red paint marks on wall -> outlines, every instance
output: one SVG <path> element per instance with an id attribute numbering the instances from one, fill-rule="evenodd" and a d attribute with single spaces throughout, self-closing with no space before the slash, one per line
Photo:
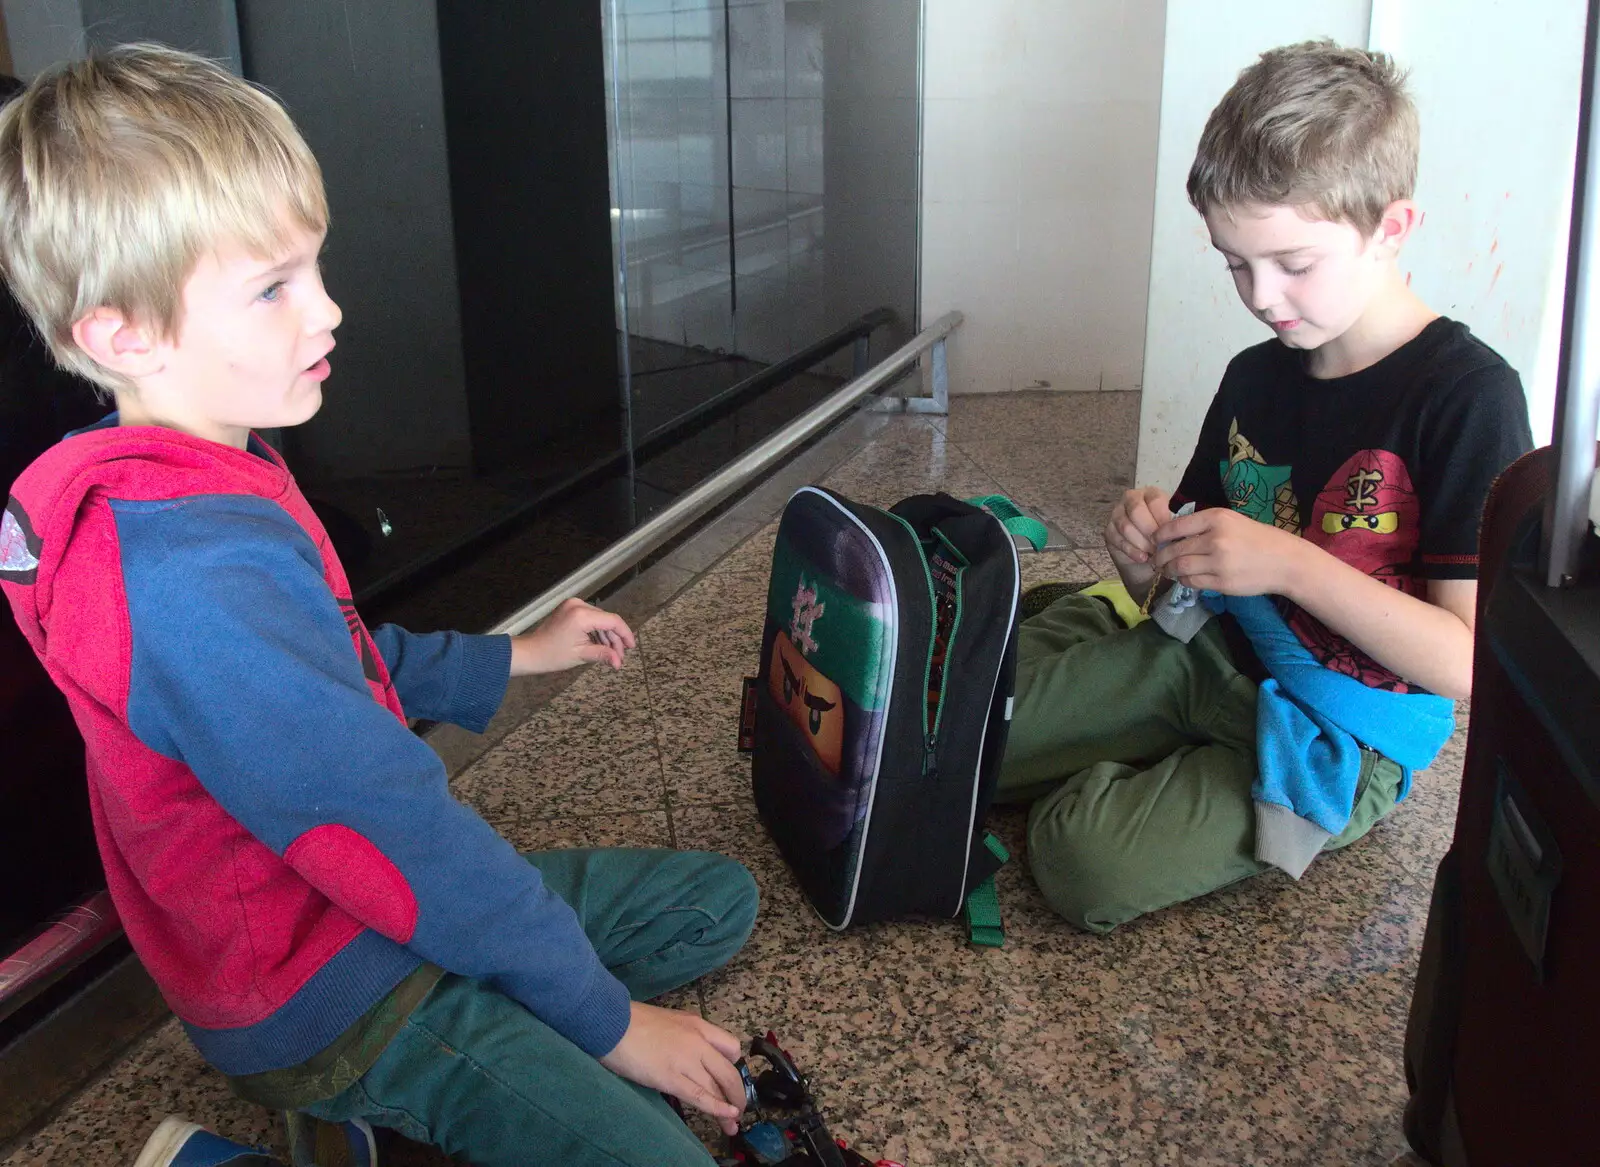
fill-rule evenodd
<path id="1" fill-rule="evenodd" d="M 1412 273 L 1408 271 L 1405 278 L 1405 282 L 1408 287 L 1410 286 L 1412 278 Z"/>
<path id="2" fill-rule="evenodd" d="M 1490 250 L 1490 254 L 1492 255 L 1498 250 L 1498 237 L 1496 236 L 1492 242 Z"/>
<path id="3" fill-rule="evenodd" d="M 1505 266 L 1503 262 L 1496 267 L 1488 289 L 1492 291 L 1501 275 Z"/>

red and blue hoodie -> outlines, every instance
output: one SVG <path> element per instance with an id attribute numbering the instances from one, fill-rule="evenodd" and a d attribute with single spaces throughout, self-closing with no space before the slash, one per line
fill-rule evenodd
<path id="1" fill-rule="evenodd" d="M 244 451 L 159 427 L 118 427 L 115 415 L 47 450 L 16 482 L 0 523 L 0 583 L 31 646 L 68 700 L 84 739 L 92 815 L 108 884 L 131 942 L 204 1058 L 226 1074 L 240 1076 L 299 1065 L 328 1045 L 423 961 L 490 983 L 592 1055 L 610 1052 L 629 1024 L 629 996 L 597 956 L 570 907 L 543 886 L 537 872 L 476 814 L 451 798 L 441 760 L 407 727 L 407 715 L 482 729 L 500 704 L 509 674 L 509 638 L 364 627 L 330 541 L 279 456 L 254 436 Z"/>

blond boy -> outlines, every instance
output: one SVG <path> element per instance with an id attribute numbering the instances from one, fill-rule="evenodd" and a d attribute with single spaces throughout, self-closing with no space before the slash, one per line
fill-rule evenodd
<path id="1" fill-rule="evenodd" d="M 341 313 L 324 288 L 317 263 L 329 218 L 316 159 L 273 99 L 203 59 L 155 46 L 129 46 L 45 73 L 0 113 L 0 266 L 57 360 L 114 394 L 117 413 L 51 448 L 17 479 L 0 531 L 0 583 L 27 638 L 67 697 L 85 737 L 92 810 L 109 886 L 131 941 L 200 1051 L 248 1099 L 330 1120 L 389 1125 L 478 1164 L 710 1162 L 657 1091 L 668 1091 L 731 1126 L 743 1103 L 735 1038 L 697 1017 L 639 1003 L 728 960 L 753 926 L 757 894 L 747 872 L 722 856 L 662 851 L 571 851 L 522 856 L 448 792 L 441 762 L 407 727 L 408 714 L 481 729 L 500 703 L 508 677 L 602 661 L 618 668 L 634 637 L 618 617 L 573 600 L 535 632 L 515 638 L 364 628 L 333 547 L 283 463 L 253 431 L 302 423 L 318 411 Z"/>

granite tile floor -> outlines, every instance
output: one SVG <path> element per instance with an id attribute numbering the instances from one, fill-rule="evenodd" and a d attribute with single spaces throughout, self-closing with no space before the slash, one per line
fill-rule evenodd
<path id="1" fill-rule="evenodd" d="M 1138 921 L 1105 938 L 1072 931 L 1050 913 L 1028 877 L 1023 813 L 1002 811 L 990 823 L 1014 854 L 997 881 L 1009 939 L 1002 950 L 972 949 L 956 922 L 895 923 L 833 934 L 811 913 L 761 827 L 748 798 L 748 764 L 734 749 L 739 680 L 755 667 L 775 516 L 769 510 L 747 537 L 639 624 L 640 649 L 622 672 L 586 672 L 456 774 L 454 789 L 518 846 L 661 845 L 718 850 L 743 860 L 760 883 L 764 907 L 749 946 L 728 966 L 676 998 L 739 1035 L 772 1028 L 812 1077 L 833 1130 L 867 1153 L 916 1167 L 1108 1164 L 1264 1165 L 1409 1163 L 1399 1125 L 1405 1092 L 1400 1046 L 1434 868 L 1451 834 L 1464 737 L 1459 732 L 1433 770 L 1418 776 L 1413 796 L 1360 843 L 1317 862 L 1298 884 L 1273 873 Z M 956 399 L 949 419 L 880 418 L 863 446 L 836 438 L 826 483 L 860 500 L 883 504 L 932 487 L 963 496 L 1001 491 L 1039 508 L 1074 546 L 1024 558 L 1025 581 L 1096 578 L 1110 570 L 1097 536 L 1114 495 L 1132 481 L 1138 399 L 1134 394 L 1018 394 Z M 180 1112 L 236 1138 L 277 1141 L 276 1119 L 231 1097 L 169 1022 L 3 1161 L 3 1167 L 126 1163 L 163 1113 Z M 444 1164 L 433 1151 L 397 1145 L 392 1164 Z"/>

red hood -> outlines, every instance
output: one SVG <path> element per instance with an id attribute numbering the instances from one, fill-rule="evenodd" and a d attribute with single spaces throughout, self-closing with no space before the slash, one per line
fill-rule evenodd
<path id="1" fill-rule="evenodd" d="M 276 499 L 287 496 L 293 482 L 279 455 L 257 439 L 251 440 L 267 457 L 161 427 L 121 427 L 108 424 L 70 436 L 46 451 L 17 478 L 0 524 L 0 580 L 25 635 L 40 654 L 49 624 L 55 572 L 72 541 L 83 505 L 97 495 L 128 501 L 154 501 L 217 493 L 250 493 Z"/>

